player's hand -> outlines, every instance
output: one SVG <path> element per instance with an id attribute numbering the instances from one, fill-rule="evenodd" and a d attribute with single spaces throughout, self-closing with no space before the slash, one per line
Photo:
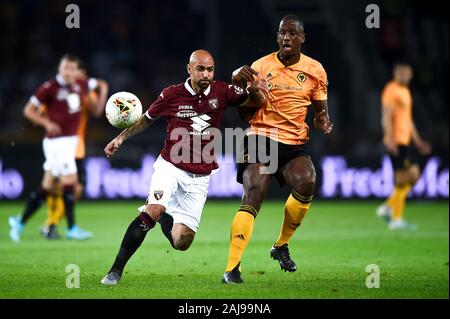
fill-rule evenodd
<path id="1" fill-rule="evenodd" d="M 395 142 L 394 140 L 386 140 L 388 141 L 384 141 L 384 143 L 388 152 L 393 155 L 396 156 L 398 155 L 398 146 Z"/>
<path id="2" fill-rule="evenodd" d="M 421 155 L 428 155 L 430 154 L 432 149 L 431 145 L 428 141 L 422 140 L 420 140 L 415 143 L 415 144 L 418 151 Z"/>
<path id="3" fill-rule="evenodd" d="M 262 92 L 266 94 L 269 90 L 267 81 L 263 79 L 259 79 L 259 80 L 252 81 L 252 82 L 248 88 L 246 89 L 251 93 L 257 93 L 258 91 Z"/>
<path id="4" fill-rule="evenodd" d="M 319 129 L 325 134 L 330 134 L 333 128 L 333 123 L 330 121 L 328 113 L 324 108 L 323 110 L 315 114 L 314 119 L 314 124 L 315 128 Z"/>
<path id="5" fill-rule="evenodd" d="M 243 66 L 233 71 L 232 76 L 232 83 L 239 86 L 244 85 L 249 82 L 253 82 L 255 80 L 254 76 L 258 75 L 258 72 L 246 65 Z"/>
<path id="6" fill-rule="evenodd" d="M 122 138 L 119 137 L 119 136 L 114 139 L 105 147 L 104 151 L 106 155 L 108 158 L 112 156 L 118 149 L 122 144 L 123 142 Z"/>
<path id="7" fill-rule="evenodd" d="M 47 134 L 50 136 L 54 136 L 60 134 L 62 131 L 61 127 L 58 124 L 51 121 L 47 121 L 44 126 L 45 129 Z"/>

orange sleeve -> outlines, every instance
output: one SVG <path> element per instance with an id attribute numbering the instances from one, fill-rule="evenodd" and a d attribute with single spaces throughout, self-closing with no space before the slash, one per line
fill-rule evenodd
<path id="1" fill-rule="evenodd" d="M 311 98 L 314 100 L 327 100 L 328 81 L 326 72 L 322 66 L 320 66 L 315 75 L 316 77 L 316 83 L 314 88 L 312 94 Z"/>
<path id="2" fill-rule="evenodd" d="M 251 68 L 255 70 L 257 73 L 258 71 L 259 76 L 261 76 L 262 68 L 262 64 L 260 60 L 256 60 L 258 61 L 253 62 L 251 66 Z"/>
<path id="3" fill-rule="evenodd" d="M 382 106 L 384 108 L 393 108 L 395 105 L 395 100 L 394 91 L 388 84 L 383 90 L 381 98 Z"/>

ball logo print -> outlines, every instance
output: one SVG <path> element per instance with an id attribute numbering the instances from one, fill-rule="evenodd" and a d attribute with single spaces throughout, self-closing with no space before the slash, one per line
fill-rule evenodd
<path id="1" fill-rule="evenodd" d="M 130 127 L 134 125 L 139 119 L 142 115 L 142 105 L 138 97 L 132 93 L 123 91 L 125 92 L 118 92 L 112 95 L 107 101 L 105 111 L 108 122 L 115 127 L 122 129 Z"/>

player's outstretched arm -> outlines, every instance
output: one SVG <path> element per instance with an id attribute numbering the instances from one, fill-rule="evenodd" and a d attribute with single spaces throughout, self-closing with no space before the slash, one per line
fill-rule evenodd
<path id="1" fill-rule="evenodd" d="M 267 81 L 262 79 L 261 79 L 254 81 L 248 86 L 247 90 L 249 93 L 249 97 L 245 103 L 241 105 L 243 106 L 260 107 L 266 104 L 266 98 L 269 90 Z"/>
<path id="2" fill-rule="evenodd" d="M 325 134 L 330 134 L 333 128 L 333 124 L 330 119 L 329 117 L 327 100 L 314 100 L 313 99 L 312 104 L 313 105 L 315 110 L 314 121 L 314 126 L 319 129 Z"/>
<path id="3" fill-rule="evenodd" d="M 50 136 L 55 135 L 61 133 L 61 128 L 58 124 L 53 122 L 47 117 L 39 113 L 38 108 L 39 107 L 30 101 L 25 106 L 23 111 L 23 115 L 30 121 L 35 124 L 43 127 Z"/>
<path id="4" fill-rule="evenodd" d="M 88 94 L 89 104 L 89 111 L 93 116 L 98 118 L 99 117 L 104 113 L 106 103 L 108 95 L 109 88 L 108 84 L 105 80 L 101 79 L 96 79 L 97 81 L 97 85 L 96 89 Z"/>
<path id="5" fill-rule="evenodd" d="M 255 80 L 255 76 L 257 76 L 258 72 L 246 65 L 243 66 L 233 71 L 232 76 L 232 84 L 236 85 L 244 89 L 247 87 L 247 83 L 252 82 Z"/>
<path id="6" fill-rule="evenodd" d="M 140 119 L 134 125 L 130 127 L 125 129 L 105 147 L 104 151 L 107 156 L 108 157 L 112 156 L 125 141 L 129 138 L 143 131 L 154 123 L 158 119 L 156 118 L 149 119 L 146 115 L 142 115 Z"/>

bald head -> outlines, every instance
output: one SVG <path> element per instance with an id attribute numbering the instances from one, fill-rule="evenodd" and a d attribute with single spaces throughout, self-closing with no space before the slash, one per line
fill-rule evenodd
<path id="1" fill-rule="evenodd" d="M 189 64 L 210 64 L 214 65 L 214 60 L 212 56 L 208 51 L 200 49 L 193 52 L 192 53 L 190 56 L 189 60 Z"/>
<path id="2" fill-rule="evenodd" d="M 187 70 L 190 76 L 192 89 L 193 88 L 197 93 L 201 93 L 208 88 L 213 79 L 214 75 L 214 68 L 215 70 L 214 60 L 212 56 L 208 51 L 204 50 L 196 50 L 190 55 L 189 62 L 187 66 Z"/>

